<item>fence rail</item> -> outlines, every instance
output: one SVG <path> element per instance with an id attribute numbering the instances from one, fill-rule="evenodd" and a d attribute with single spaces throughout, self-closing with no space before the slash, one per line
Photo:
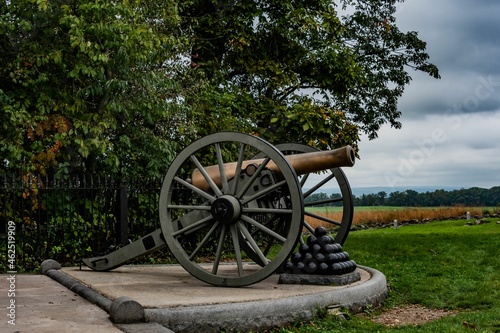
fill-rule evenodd
<path id="1" fill-rule="evenodd" d="M 161 184 L 160 180 L 141 180 L 117 181 L 108 176 L 74 175 L 56 178 L 43 177 L 31 175 L 3 175 L 0 180 L 0 271 L 5 272 L 7 263 L 7 229 L 14 221 L 16 233 L 16 262 L 19 271 L 31 271 L 37 268 L 42 261 L 49 258 L 65 264 L 76 264 L 84 257 L 106 252 L 110 245 L 118 245 L 126 243 L 129 239 L 134 240 L 158 228 L 158 203 Z"/>

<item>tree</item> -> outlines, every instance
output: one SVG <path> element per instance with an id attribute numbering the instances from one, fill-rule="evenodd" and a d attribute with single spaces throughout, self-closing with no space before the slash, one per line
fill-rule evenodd
<path id="1" fill-rule="evenodd" d="M 352 120 L 372 139 L 377 137 L 377 132 L 385 122 L 396 128 L 400 128 L 401 124 L 398 120 L 401 114 L 397 106 L 398 98 L 402 96 L 405 86 L 410 83 L 411 77 L 408 70 L 412 69 L 424 72 L 435 78 L 441 78 L 436 66 L 428 62 L 429 56 L 425 51 L 426 43 L 418 38 L 418 33 L 414 31 L 404 33 L 398 29 L 394 15 L 396 10 L 396 4 L 405 0 L 380 1 L 366 0 L 342 0 L 343 8 L 352 7 L 354 12 L 345 16 L 344 22 L 345 26 L 344 42 L 356 55 L 356 62 L 363 70 L 363 78 L 348 90 L 349 99 L 339 100 L 339 107 L 349 111 Z"/>
<path id="2" fill-rule="evenodd" d="M 383 206 L 384 204 L 385 206 L 385 200 L 387 196 L 387 193 L 385 191 L 381 191 L 377 193 L 377 205 Z"/>
<path id="3" fill-rule="evenodd" d="M 232 2 L 205 0 L 176 1 L 32 0 L 13 0 L 0 2 L 0 98 L 2 118 L 1 155 L 0 167 L 45 173 L 63 172 L 72 168 L 82 172 L 103 172 L 128 176 L 162 175 L 178 151 L 191 141 L 220 130 L 234 130 L 254 133 L 274 143 L 299 142 L 327 149 L 347 144 L 356 145 L 360 129 L 373 137 L 384 122 L 399 127 L 396 102 L 410 78 L 407 69 L 414 68 L 438 77 L 437 69 L 426 60 L 425 45 L 414 32 L 402 33 L 396 27 L 394 17 L 396 1 L 343 0 L 339 4 L 354 7 L 354 12 L 342 18 L 332 1 L 323 0 L 313 1 L 277 0 L 263 1 L 243 0 Z"/>
<path id="4" fill-rule="evenodd" d="M 311 93 L 318 94 L 322 93 L 318 87 L 328 86 L 338 94 L 343 94 L 348 86 L 358 77 L 359 71 L 351 51 L 340 44 L 341 24 L 334 10 L 323 1 L 316 5 L 297 3 L 295 8 L 289 1 L 269 1 L 263 2 L 239 1 L 229 6 L 221 6 L 212 1 L 199 0 L 187 3 L 181 7 L 182 17 L 186 17 L 184 25 L 193 31 L 194 43 L 192 52 L 194 68 L 204 72 L 213 80 L 213 84 L 233 93 L 237 102 L 232 112 L 244 114 L 257 134 L 273 142 L 301 142 L 324 147 L 332 146 L 333 138 L 340 145 L 357 141 L 357 128 L 347 120 L 344 112 L 331 106 L 328 102 L 311 97 Z"/>
<path id="5" fill-rule="evenodd" d="M 98 172 L 134 176 L 162 176 L 196 120 L 190 110 L 209 98 L 216 98 L 200 73 L 193 73 L 184 57 L 187 53 L 188 41 L 179 35 L 176 1 L 72 1 L 3 1 L 0 5 L 0 42 L 2 46 L 0 57 L 0 95 L 2 119 L 1 151 L 3 168 L 37 171 L 43 174 L 70 169 L 83 172 Z"/>
<path id="6" fill-rule="evenodd" d="M 428 56 L 425 52 L 425 43 L 419 39 L 416 32 L 403 33 L 396 27 L 394 15 L 397 1 L 345 0 L 340 2 L 344 8 L 353 6 L 353 13 L 340 18 L 333 2 L 328 0 L 310 1 L 277 0 L 261 1 L 244 0 L 232 3 L 206 0 L 192 0 L 181 5 L 183 26 L 192 30 L 194 38 L 192 53 L 192 67 L 204 72 L 213 80 L 213 84 L 234 93 L 239 103 L 235 113 L 243 112 L 252 123 L 255 132 L 273 142 L 296 141 L 325 148 L 347 144 L 357 144 L 359 128 L 374 139 L 381 125 L 387 122 L 396 127 L 400 127 L 397 100 L 410 80 L 409 69 L 417 69 L 439 78 L 438 69 L 428 62 Z"/>

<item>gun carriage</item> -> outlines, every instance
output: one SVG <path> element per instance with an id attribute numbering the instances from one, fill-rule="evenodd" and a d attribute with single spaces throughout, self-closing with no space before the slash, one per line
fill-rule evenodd
<path id="1" fill-rule="evenodd" d="M 354 166 L 355 154 L 350 146 L 328 151 L 319 151 L 311 147 L 299 144 L 285 144 L 274 146 L 262 139 L 248 134 L 225 132 L 207 136 L 189 145 L 174 159 L 165 176 L 161 190 L 159 204 L 160 227 L 142 238 L 105 255 L 82 260 L 88 267 L 100 271 L 112 270 L 131 260 L 167 246 L 180 264 L 191 274 L 202 281 L 219 286 L 245 286 L 261 281 L 282 268 L 297 246 L 298 242 L 303 242 L 302 233 L 307 230 L 312 233 L 314 229 L 308 221 L 309 218 L 316 218 L 330 225 L 337 243 L 343 244 L 348 234 L 352 221 L 353 211 L 352 196 L 349 184 L 341 167 Z M 333 219 L 316 215 L 304 207 L 336 203 L 341 207 L 341 219 Z M 306 200 L 318 189 L 335 187 L 340 196 L 314 202 Z"/>

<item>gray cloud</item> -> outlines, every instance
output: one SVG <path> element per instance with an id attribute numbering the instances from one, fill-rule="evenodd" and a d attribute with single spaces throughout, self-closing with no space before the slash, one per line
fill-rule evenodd
<path id="1" fill-rule="evenodd" d="M 470 115 L 464 115 L 460 118 L 447 118 L 437 115 L 423 117 L 419 120 L 413 119 L 403 122 L 406 126 L 401 130 L 397 130 L 386 127 L 380 132 L 380 138 L 372 141 L 362 140 L 360 147 L 361 158 L 352 169 L 345 170 L 353 187 L 379 186 L 423 186 L 492 187 L 500 184 L 500 116 L 500 112 L 496 113 L 482 113 Z"/>
<path id="2" fill-rule="evenodd" d="M 437 65 L 441 72 L 442 80 L 433 80 L 426 76 L 416 73 L 412 74 L 413 80 L 400 104 L 402 110 L 416 117 L 426 114 L 443 113 L 458 103 L 463 103 L 466 97 L 474 94 L 480 82 L 480 77 L 492 76 L 496 82 L 500 82 L 500 68 L 499 64 L 500 54 L 500 21 L 498 17 L 500 13 L 500 2 L 484 0 L 478 1 L 458 1 L 454 0 L 440 1 L 437 8 L 433 2 L 427 0 L 409 0 L 402 4 L 398 13 L 398 24 L 403 31 L 413 30 L 419 32 L 420 38 L 427 42 L 427 50 L 431 57 L 430 61 Z M 481 99 L 477 106 L 464 108 L 463 112 L 478 112 L 489 111 L 493 112 L 500 109 L 500 93 Z M 495 89 L 500 90 L 500 86 Z"/>

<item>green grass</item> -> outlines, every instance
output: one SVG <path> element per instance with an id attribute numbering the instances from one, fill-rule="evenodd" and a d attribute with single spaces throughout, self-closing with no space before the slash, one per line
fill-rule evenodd
<path id="1" fill-rule="evenodd" d="M 385 309 L 408 304 L 418 304 L 430 308 L 458 310 L 459 314 L 447 317 L 418 326 L 406 326 L 398 328 L 389 328 L 372 322 L 365 316 L 351 315 L 349 320 L 343 321 L 328 316 L 306 323 L 300 323 L 276 330 L 274 332 L 435 332 L 500 332 L 500 224 L 496 223 L 499 219 L 483 219 L 491 222 L 467 227 L 464 220 L 444 221 L 402 227 L 396 230 L 389 228 L 351 232 L 343 247 L 358 264 L 373 267 L 385 274 L 389 287 L 389 296 L 384 305 Z"/>

